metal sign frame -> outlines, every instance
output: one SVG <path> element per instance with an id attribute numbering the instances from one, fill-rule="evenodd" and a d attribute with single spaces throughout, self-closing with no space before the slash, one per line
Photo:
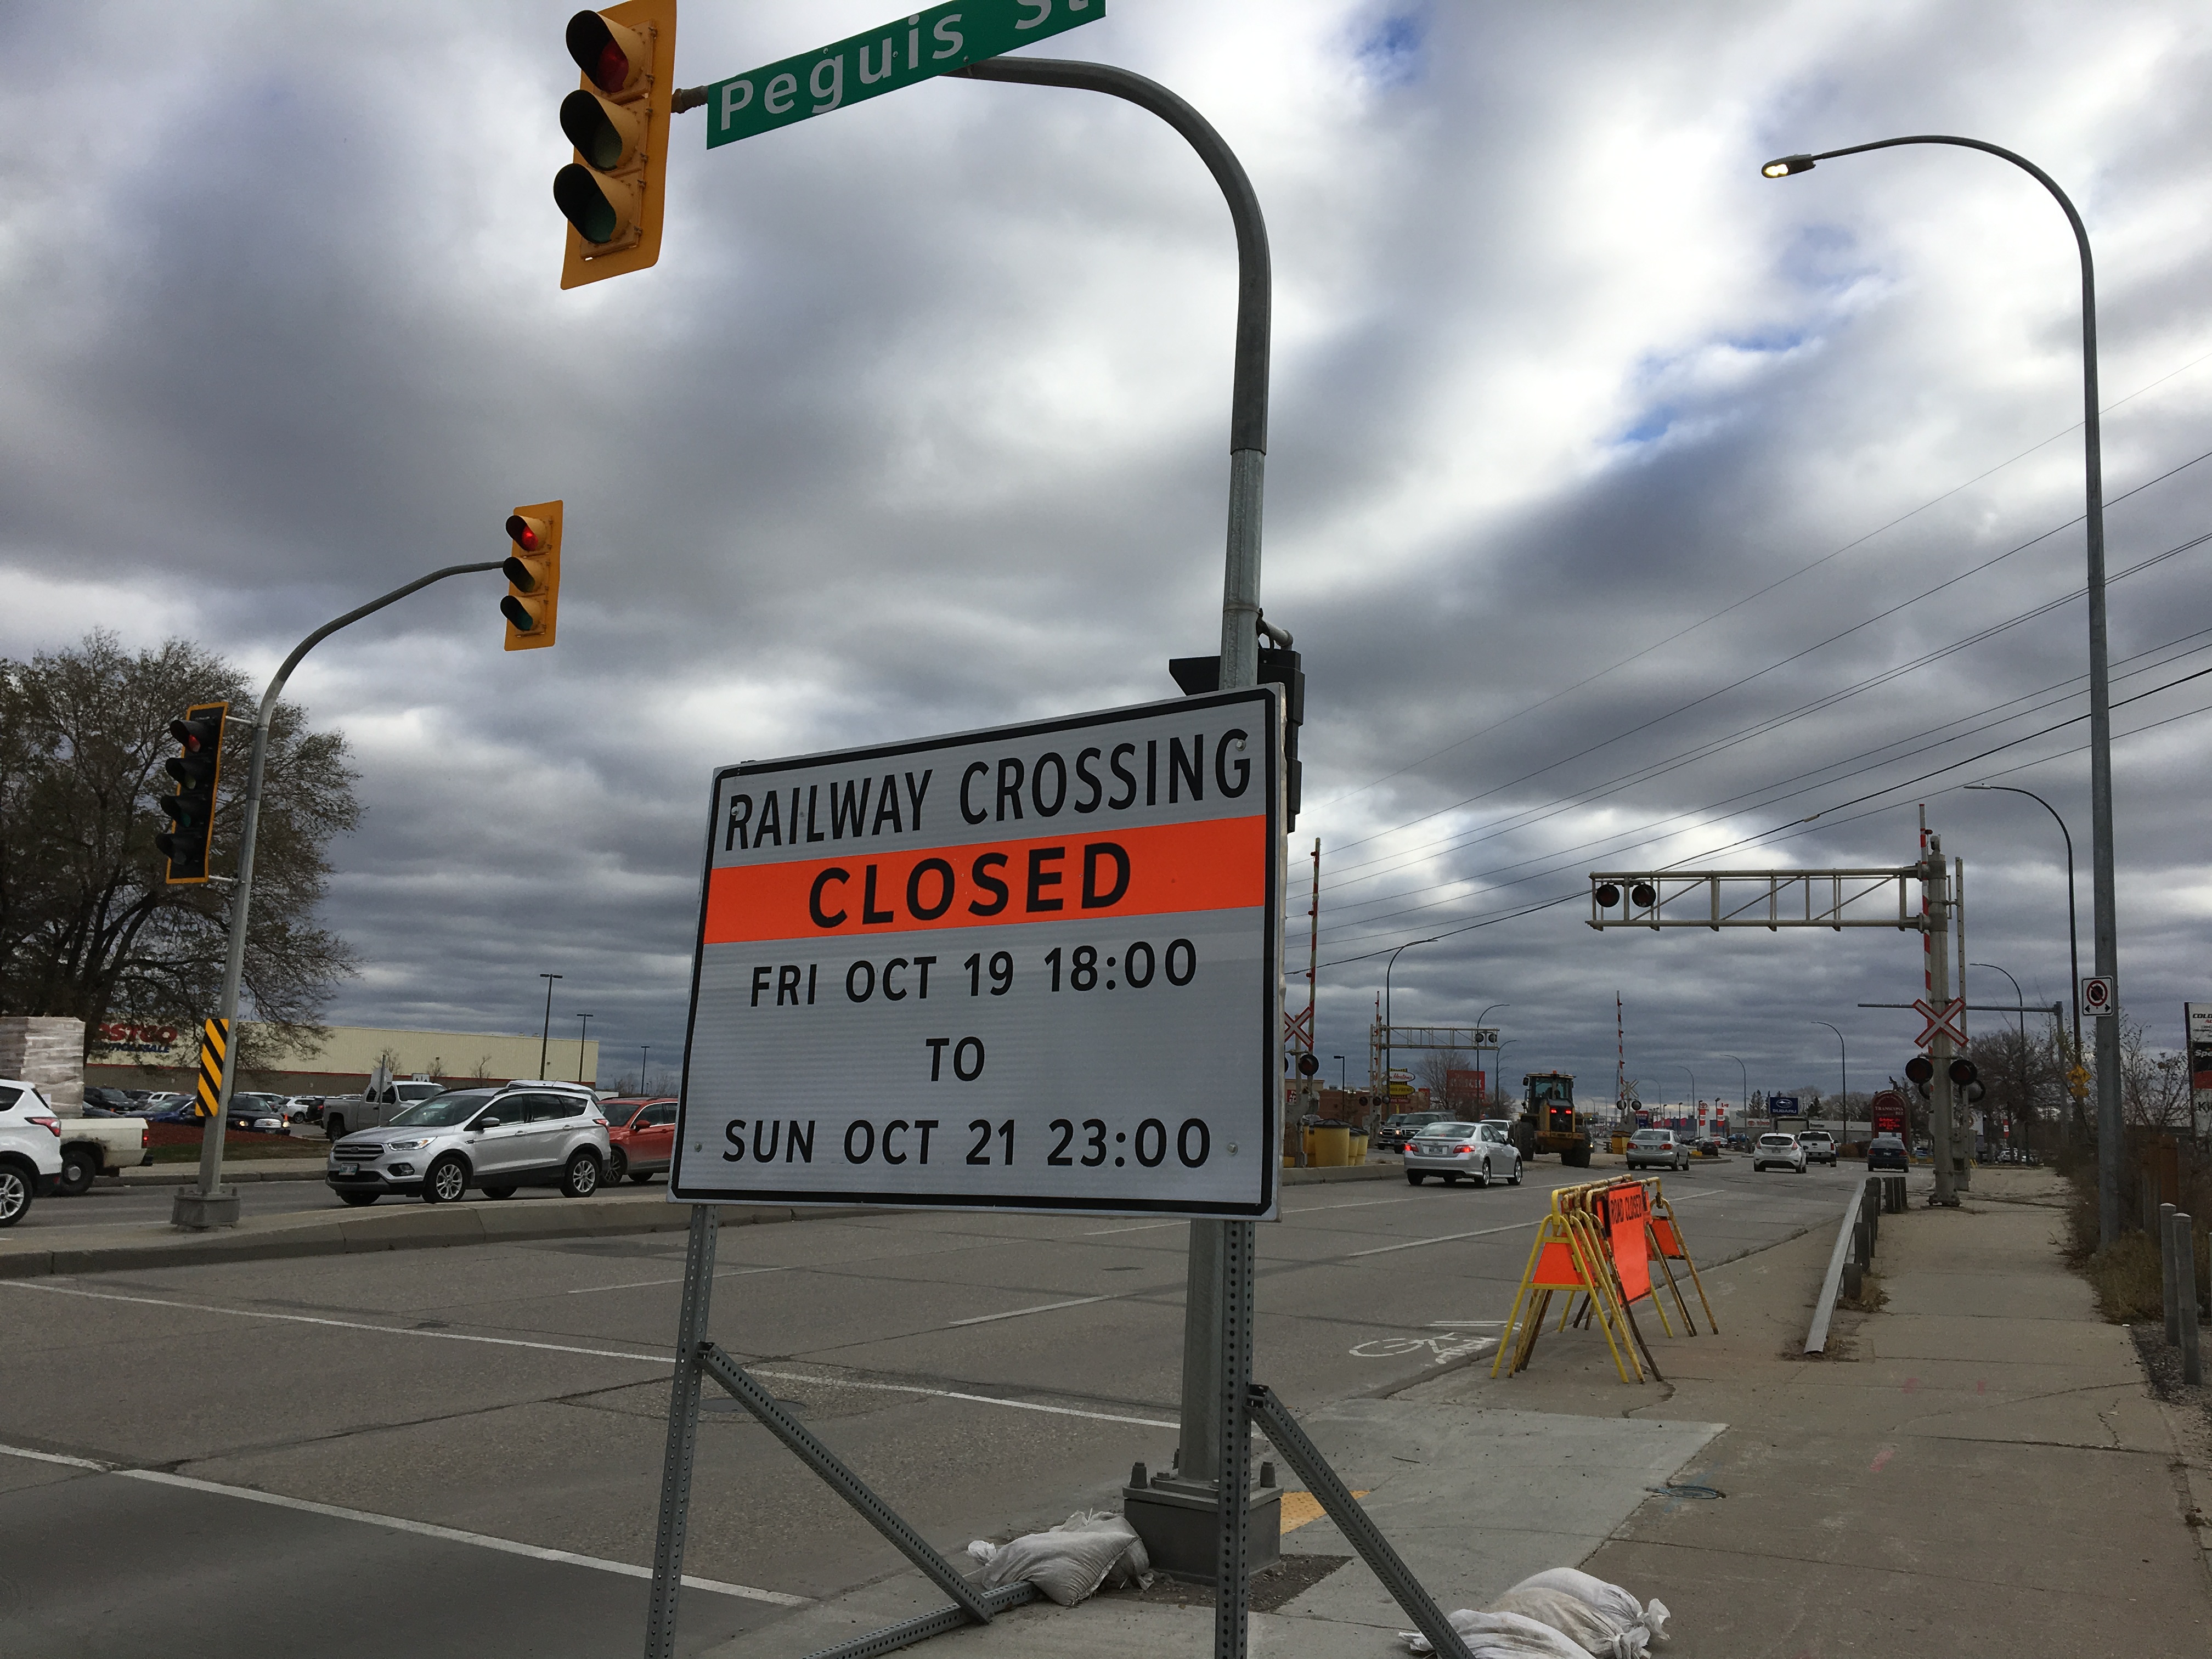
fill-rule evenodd
<path id="1" fill-rule="evenodd" d="M 1272 1216 L 1279 1197 L 1283 712 L 1279 688 L 1261 686 L 924 739 L 720 769 L 712 796 L 670 1201 L 809 1203 L 1252 1219 Z M 886 792 L 867 830 L 867 787 L 880 777 Z"/>
<path id="2" fill-rule="evenodd" d="M 1923 932 L 1923 919 L 1913 910 L 1906 884 L 1923 878 L 1922 866 L 1746 871 L 1590 872 L 1591 908 L 1586 923 L 1595 930 L 1623 927 L 1783 929 L 1875 927 Z M 1893 884 L 1896 894 L 1896 915 L 1847 914 L 1850 906 L 1887 891 Z M 1614 890 L 1612 904 L 1600 902 L 1608 887 Z"/>

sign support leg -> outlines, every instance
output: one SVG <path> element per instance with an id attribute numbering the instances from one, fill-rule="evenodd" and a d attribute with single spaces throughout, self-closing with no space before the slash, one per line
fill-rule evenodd
<path id="1" fill-rule="evenodd" d="M 659 1510 L 644 1659 L 675 1659 L 678 1599 L 681 1585 L 702 1381 L 699 1352 L 708 1328 L 719 1228 L 718 1215 L 710 1205 L 691 1206 Z"/>
<path id="2" fill-rule="evenodd" d="M 1249 1395 L 1253 1350 L 1255 1224 L 1249 1222 L 1219 1223 L 1219 1314 L 1218 1394 L 1219 1525 L 1215 1584 L 1215 1659 L 1246 1659 L 1249 1611 Z"/>

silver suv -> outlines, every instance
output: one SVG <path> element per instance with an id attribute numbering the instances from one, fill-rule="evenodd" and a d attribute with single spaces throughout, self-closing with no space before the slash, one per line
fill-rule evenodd
<path id="1" fill-rule="evenodd" d="M 572 1083 L 532 1081 L 447 1091 L 401 1110 L 381 1127 L 348 1135 L 331 1146 L 325 1181 L 348 1205 L 366 1206 L 386 1194 L 419 1194 L 427 1204 L 459 1200 L 472 1185 L 495 1200 L 508 1197 L 521 1186 L 558 1186 L 568 1197 L 587 1197 L 598 1189 L 610 1158 L 608 1121 L 591 1089 Z"/>

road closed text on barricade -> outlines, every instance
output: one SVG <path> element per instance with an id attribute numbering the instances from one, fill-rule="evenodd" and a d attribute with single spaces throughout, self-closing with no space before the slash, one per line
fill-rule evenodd
<path id="1" fill-rule="evenodd" d="M 1281 782 L 1279 692 L 1262 687 L 921 742 L 730 767 L 715 775 L 681 1111 L 669 1194 L 676 1201 L 836 1202 L 1269 1218 L 1276 1206 Z"/>

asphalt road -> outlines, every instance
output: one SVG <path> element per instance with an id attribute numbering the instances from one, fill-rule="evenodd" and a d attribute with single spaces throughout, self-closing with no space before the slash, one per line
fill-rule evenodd
<path id="1" fill-rule="evenodd" d="M 288 1659 L 310 1640 L 318 1656 L 592 1655 L 631 1650 L 641 1638 L 681 1261 L 681 1241 L 667 1235 L 186 1267 L 0 1285 L 0 1652 L 125 1659 Z M 1174 1455 L 1186 1225 L 1133 1218 L 890 1213 L 727 1230 L 721 1237 L 713 1334 L 941 1548 L 1046 1524 L 1112 1498 L 1134 1459 L 1164 1468 Z M 1256 1372 L 1296 1409 L 1400 1389 L 1443 1364 L 1488 1363 L 1548 1187 L 1583 1175 L 1546 1162 L 1520 1189 L 1356 1183 L 1290 1188 L 1281 1224 L 1262 1227 Z M 746 1415 L 717 1408 L 703 1419 L 687 1559 L 682 1650 L 688 1654 L 902 1568 L 900 1559 Z M 1733 1159 L 1666 1182 L 1701 1265 L 1833 1223 L 1850 1171 L 1754 1175 Z"/>

